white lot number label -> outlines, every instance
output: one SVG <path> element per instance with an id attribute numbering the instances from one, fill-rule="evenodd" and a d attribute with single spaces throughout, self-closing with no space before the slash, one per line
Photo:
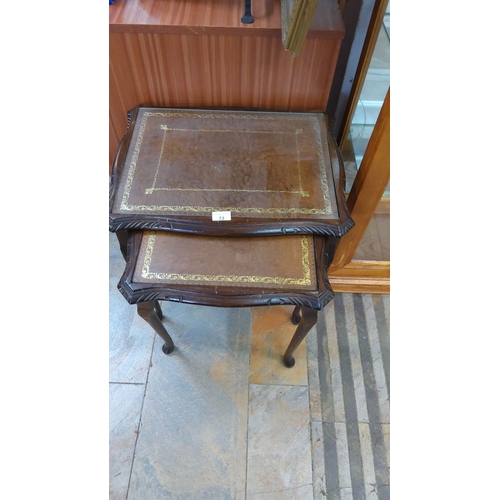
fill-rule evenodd
<path id="1" fill-rule="evenodd" d="M 226 221 L 231 220 L 231 212 L 229 211 L 221 211 L 219 212 L 212 212 L 212 221 Z"/>

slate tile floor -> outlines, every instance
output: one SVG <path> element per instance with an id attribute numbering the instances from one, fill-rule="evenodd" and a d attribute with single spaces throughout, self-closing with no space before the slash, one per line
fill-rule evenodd
<path id="1" fill-rule="evenodd" d="M 281 357 L 294 329 L 290 317 L 293 308 L 288 306 L 228 309 L 163 302 L 165 324 L 176 344 L 175 353 L 166 357 L 161 350 L 162 342 L 115 288 L 125 266 L 114 236 L 110 234 L 110 362 L 109 395 L 110 417 L 110 500 L 196 499 L 301 500 L 312 499 L 389 499 L 389 296 L 341 293 L 320 313 L 318 323 L 297 351 L 295 368 L 288 369 L 282 365 Z"/>

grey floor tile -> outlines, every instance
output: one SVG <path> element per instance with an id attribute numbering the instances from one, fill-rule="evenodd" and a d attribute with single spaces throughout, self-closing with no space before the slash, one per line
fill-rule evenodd
<path id="1" fill-rule="evenodd" d="M 339 500 L 340 477 L 339 476 L 341 471 L 340 467 L 343 465 L 339 462 L 339 444 L 337 441 L 337 435 L 335 429 L 335 424 L 332 422 L 322 422 L 324 456 L 325 478 L 325 492 L 326 500 Z"/>
<path id="2" fill-rule="evenodd" d="M 327 328 L 328 352 L 331 373 L 334 411 L 333 433 L 323 411 L 323 438 L 325 453 L 325 480 L 328 499 L 372 499 L 385 500 L 389 498 L 389 397 L 385 367 L 389 355 L 388 330 L 384 313 L 384 296 L 353 294 L 337 294 L 332 307 L 324 310 Z M 327 397 L 328 386 L 324 383 L 321 387 L 322 402 Z"/>
<path id="3" fill-rule="evenodd" d="M 366 390 L 364 380 L 364 374 L 359 342 L 358 324 L 354 306 L 353 294 L 343 294 L 345 310 L 346 324 L 348 335 L 348 341 L 351 369 L 353 381 L 355 402 L 357 414 L 357 421 L 362 422 L 369 422 L 367 405 Z"/>
<path id="4" fill-rule="evenodd" d="M 251 361 L 253 325 L 251 308 L 223 309 L 162 302 L 165 326 L 172 336 L 177 349 L 168 357 L 161 352 L 162 341 L 115 288 L 125 266 L 114 234 L 110 236 L 110 382 L 110 402 L 110 500 L 202 499 L 281 500 L 352 500 L 356 499 L 385 500 L 389 498 L 389 296 L 340 294 L 325 310 L 304 343 L 304 374 L 287 384 L 268 377 L 253 385 Z M 264 327 L 277 323 L 282 327 L 289 319 L 283 320 L 278 316 L 259 315 Z M 281 355 L 282 345 L 275 349 Z"/>
<path id="5" fill-rule="evenodd" d="M 360 445 L 364 479 L 365 495 L 367 500 L 375 500 L 378 498 L 377 491 L 377 482 L 375 474 L 375 469 L 373 452 L 372 447 L 372 438 L 369 424 L 360 422 L 359 427 Z"/>
<path id="6" fill-rule="evenodd" d="M 329 340 L 330 350 L 330 356 L 332 364 L 332 386 L 334 389 L 334 411 L 335 421 L 344 421 L 357 422 L 358 420 L 350 354 L 349 339 L 349 329 L 347 323 L 346 312 L 344 306 L 344 298 L 346 294 L 338 294 L 333 302 L 335 325 L 334 330 L 329 331 L 333 334 Z"/>
<path id="7" fill-rule="evenodd" d="M 118 383 L 122 382 L 127 383 L 145 383 L 149 367 L 155 334 L 154 330 L 136 313 L 136 307 L 131 305 L 127 304 L 130 309 L 131 315 L 126 314 L 119 321 L 115 318 L 114 322 L 110 324 L 109 352 L 110 356 L 109 363 L 109 378 L 110 382 Z"/>
<path id="8" fill-rule="evenodd" d="M 390 328 L 389 319 L 390 305 L 388 296 L 372 295 L 372 301 L 374 305 L 374 309 L 377 325 L 378 339 L 380 346 L 380 350 L 385 378 L 385 383 L 388 397 L 390 397 Z"/>
<path id="9" fill-rule="evenodd" d="M 389 424 L 380 424 L 371 422 L 369 425 L 370 432 L 374 471 L 376 482 L 377 493 L 380 500 L 389 500 Z"/>
<path id="10" fill-rule="evenodd" d="M 362 452 L 359 431 L 359 424 L 356 422 L 348 421 L 345 425 L 347 446 L 348 450 L 348 464 L 350 472 L 350 478 L 351 482 L 350 487 L 352 491 L 352 496 L 354 500 L 358 500 L 365 499 L 365 486 L 363 465 L 362 458 Z"/>
<path id="11" fill-rule="evenodd" d="M 312 474 L 312 460 L 310 434 L 309 396 L 307 387 L 295 386 L 273 386 L 251 385 L 249 399 L 247 499 L 258 500 L 271 498 L 275 500 L 286 499 L 313 499 Z"/>
<path id="12" fill-rule="evenodd" d="M 348 487 L 349 488 L 341 488 L 340 491 L 340 500 L 353 500 L 353 492 L 352 488 Z"/>
<path id="13" fill-rule="evenodd" d="M 165 325 L 177 347 L 171 355 L 165 356 L 161 350 L 162 341 L 158 339 L 155 343 L 145 399 L 128 500 L 183 499 L 245 499 L 246 445 L 248 410 L 248 390 L 251 313 L 250 309 L 226 309 L 167 303 L 163 303 Z"/>
<path id="14" fill-rule="evenodd" d="M 109 378 L 110 382 L 145 383 L 149 366 L 153 342 L 155 334 L 151 327 L 141 318 L 137 314 L 135 305 L 130 305 L 116 288 L 124 270 L 125 264 L 115 235 L 110 233 L 109 296 Z"/>
<path id="15" fill-rule="evenodd" d="M 290 489 L 280 490 L 274 490 L 269 492 L 261 493 L 248 493 L 246 499 L 249 500 L 309 500 L 313 499 L 313 486 L 310 484 Z"/>
<path id="16" fill-rule="evenodd" d="M 386 326 L 388 330 L 388 336 L 390 333 L 390 296 L 388 295 L 384 295 L 380 296 L 371 296 L 374 297 L 379 297 L 383 304 L 384 313 L 386 322 Z"/>
<path id="17" fill-rule="evenodd" d="M 336 316 L 334 304 L 330 303 L 324 310 L 326 324 L 328 348 L 330 363 L 331 382 L 333 405 L 333 413 L 334 417 L 332 421 L 339 422 L 345 422 L 346 420 L 344 405 L 343 382 L 343 378 L 341 368 L 341 364 L 337 334 Z M 340 294 L 334 301 L 340 301 Z M 342 328 L 341 324 L 338 328 Z"/>
<path id="18" fill-rule="evenodd" d="M 307 386 L 308 380 L 306 342 L 302 342 L 294 352 L 295 364 L 292 370 L 284 365 L 283 356 L 297 328 L 290 320 L 294 306 L 274 306 L 272 307 L 256 307 L 252 309 L 252 345 L 250 367 L 250 383 L 254 384 L 289 385 L 300 385 Z"/>
<path id="19" fill-rule="evenodd" d="M 142 404 L 144 395 L 145 385 L 123 384 L 110 384 L 109 391 L 109 494 L 110 500 L 125 500 L 127 492 L 132 465 Z"/>
<path id="20" fill-rule="evenodd" d="M 313 491 L 313 496 L 314 500 L 322 500 L 326 499 L 326 490 L 325 455 L 323 431 L 323 426 L 322 422 L 313 422 L 311 424 L 311 436 L 312 458 Z"/>
<path id="21" fill-rule="evenodd" d="M 376 391 L 378 400 L 378 408 L 374 409 L 379 414 L 376 418 L 370 417 L 371 422 L 375 422 L 390 423 L 390 413 L 389 400 L 384 369 L 382 359 L 382 355 L 379 337 L 377 327 L 377 322 L 371 295 L 363 295 L 362 298 L 366 320 L 366 330 L 369 343 L 371 358 L 370 362 L 373 375 L 372 386 Z"/>
<path id="22" fill-rule="evenodd" d="M 386 463 L 388 470 L 390 467 L 390 425 L 388 424 L 381 424 L 381 428 L 383 436 L 383 444 L 385 449 L 386 455 Z"/>
<path id="23" fill-rule="evenodd" d="M 310 409 L 310 417 L 312 422 L 321 422 L 322 418 L 321 405 L 321 397 L 318 362 L 318 344 L 316 327 L 313 327 L 307 335 L 305 340 L 307 348 L 307 355 L 308 377 L 309 387 Z"/>
<path id="24" fill-rule="evenodd" d="M 336 448 L 336 456 L 335 458 L 337 462 L 338 472 L 338 486 L 340 491 L 344 490 L 344 496 L 352 496 L 350 464 L 347 431 L 345 423 L 335 423 L 334 428 Z"/>

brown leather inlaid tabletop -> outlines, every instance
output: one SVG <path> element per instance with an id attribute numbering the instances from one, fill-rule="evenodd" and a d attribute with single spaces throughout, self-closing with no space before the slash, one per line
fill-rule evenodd
<path id="1" fill-rule="evenodd" d="M 313 237 L 309 235 L 297 235 L 262 237 L 217 237 L 194 235 L 161 231 L 144 231 L 131 283 L 170 285 L 171 284 L 223 286 L 285 290 L 317 290 L 316 270 Z"/>
<path id="2" fill-rule="evenodd" d="M 323 220 L 330 220 L 339 218 L 324 115 L 320 113 L 289 113 L 189 110 L 141 107 L 138 112 L 113 202 L 112 211 L 115 215 L 145 214 L 167 216 L 210 217 L 212 212 L 229 211 L 232 219 L 265 218 Z"/>

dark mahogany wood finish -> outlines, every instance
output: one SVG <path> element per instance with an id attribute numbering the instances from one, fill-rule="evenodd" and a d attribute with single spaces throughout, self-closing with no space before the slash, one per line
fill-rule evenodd
<path id="1" fill-rule="evenodd" d="M 144 231 L 130 232 L 127 247 L 127 262 L 125 270 L 118 284 L 118 288 L 127 301 L 131 304 L 136 304 L 142 302 L 164 300 L 200 305 L 223 307 L 245 307 L 279 305 L 289 305 L 302 306 L 320 310 L 333 299 L 333 293 L 327 275 L 327 264 L 331 257 L 329 254 L 328 237 L 314 236 L 314 256 L 316 268 L 316 275 L 314 279 L 316 285 L 314 290 L 302 290 L 291 286 L 287 288 L 266 289 L 256 286 L 198 285 L 189 284 L 185 285 L 179 284 L 173 285 L 161 283 L 137 283 L 132 279 L 136 268 L 141 242 L 144 236 Z M 281 257 L 286 261 L 286 254 Z M 189 253 L 189 247 L 185 251 Z"/>
<path id="2" fill-rule="evenodd" d="M 163 352 L 171 355 L 175 345 L 162 322 L 161 300 L 220 307 L 247 307 L 277 305 L 295 305 L 290 321 L 298 327 L 284 355 L 284 364 L 290 368 L 296 363 L 293 354 L 317 320 L 318 312 L 334 297 L 327 274 L 341 237 L 354 225 L 344 197 L 345 174 L 342 160 L 323 113 L 278 113 L 241 111 L 150 108 L 140 106 L 127 113 L 127 129 L 115 156 L 110 183 L 109 229 L 116 233 L 127 266 L 117 287 L 130 304 L 136 304 L 138 313 L 164 341 Z M 235 217 L 222 222 L 213 221 L 206 207 L 223 207 L 224 200 L 228 207 L 235 207 Z"/>
<path id="3" fill-rule="evenodd" d="M 290 286 L 289 288 L 264 289 L 257 286 L 191 285 L 134 282 L 136 267 L 140 265 L 139 258 L 141 245 L 145 236 L 144 230 L 129 233 L 126 256 L 127 262 L 124 273 L 118 285 L 118 289 L 130 304 L 137 304 L 138 313 L 155 331 L 165 342 L 162 349 L 165 354 L 174 352 L 174 344 L 162 322 L 163 315 L 158 301 L 163 300 L 208 306 L 227 307 L 247 307 L 291 304 L 296 306 L 292 315 L 292 322 L 298 326 L 284 357 L 284 362 L 287 367 L 293 367 L 295 363 L 293 353 L 316 322 L 318 311 L 333 299 L 334 295 L 329 283 L 327 273 L 327 266 L 332 257 L 329 253 L 328 237 L 313 236 L 314 266 L 315 272 L 311 280 L 315 289 L 304 290 Z"/>
<path id="4" fill-rule="evenodd" d="M 147 167 L 144 166 L 143 154 L 139 155 L 137 132 L 139 111 L 148 110 L 169 113 L 195 112 L 206 113 L 210 111 L 224 113 L 224 110 L 176 110 L 168 108 L 156 108 L 138 107 L 128 112 L 127 130 L 121 142 L 114 160 L 110 184 L 110 205 L 109 228 L 111 232 L 144 229 L 152 229 L 210 235 L 245 235 L 306 234 L 320 234 L 340 238 L 355 225 L 348 212 L 343 191 L 345 180 L 344 167 L 341 156 L 329 130 L 325 114 L 322 119 L 321 128 L 316 134 L 325 136 L 326 144 L 310 144 L 311 151 L 314 147 L 322 150 L 324 157 L 320 158 L 328 178 L 323 181 L 322 189 L 328 190 L 329 194 L 324 194 L 333 209 L 331 215 L 315 216 L 313 210 L 298 210 L 283 208 L 281 212 L 290 211 L 285 216 L 278 210 L 268 216 L 256 216 L 250 211 L 242 216 L 234 213 L 232 220 L 221 223 L 212 221 L 208 208 L 202 215 L 193 211 L 176 213 L 162 214 L 143 206 L 138 209 L 127 211 L 117 210 L 119 203 L 117 199 L 121 187 L 122 195 L 125 183 L 130 183 L 131 175 L 126 176 L 123 171 L 127 159 L 130 164 L 131 156 L 138 166 L 143 159 L 142 172 L 148 167 L 151 178 L 158 159 L 152 157 L 147 159 Z M 286 123 L 287 117 L 299 119 L 303 116 L 305 120 L 320 115 L 319 113 L 295 113 L 291 114 L 277 113 L 251 112 L 252 117 L 262 115 L 266 119 L 278 116 Z M 249 162 L 239 165 L 236 158 L 233 166 L 226 176 L 243 179 L 250 174 L 246 170 Z M 263 150 L 273 150 L 274 144 L 268 138 L 268 142 L 262 145 Z M 160 161 L 167 163 L 169 151 L 162 151 Z M 230 111 L 231 115 L 238 116 L 249 112 Z M 204 203 L 208 205 L 205 200 L 191 199 L 190 203 Z M 319 185 L 321 181 L 309 175 L 310 182 L 315 182 Z M 251 196 L 244 191 L 240 196 Z M 304 200 L 310 195 L 306 191 Z M 227 141 L 221 148 L 227 148 Z M 269 208 L 270 213 L 277 209 Z M 155 143 L 159 151 L 161 146 Z M 291 152 L 291 161 L 295 153 Z M 267 159 L 268 163 L 272 164 L 272 160 Z M 219 209 L 225 210 L 226 206 Z M 161 159 L 166 156 L 167 160 Z"/>

